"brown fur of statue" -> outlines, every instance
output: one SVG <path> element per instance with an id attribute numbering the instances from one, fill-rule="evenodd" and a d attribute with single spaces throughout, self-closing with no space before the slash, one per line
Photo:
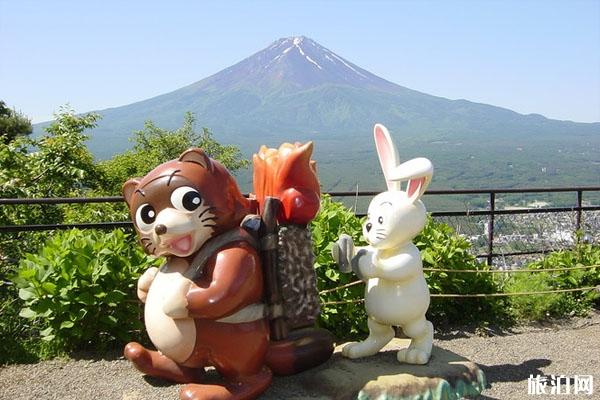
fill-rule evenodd
<path id="1" fill-rule="evenodd" d="M 295 163 L 307 164 L 297 178 L 284 183 L 289 187 L 273 186 L 267 178 L 272 167 L 263 165 L 258 167 L 255 155 L 255 181 L 259 175 L 261 198 L 251 201 L 242 195 L 234 179 L 220 163 L 211 159 L 200 149 L 191 149 L 183 153 L 180 158 L 160 165 L 142 178 L 129 180 L 124 184 L 123 192 L 142 245 L 147 253 L 167 258 L 161 268 L 149 268 L 138 281 L 138 297 L 145 305 L 145 323 L 148 334 L 157 350 L 150 350 L 137 343 L 129 343 L 124 350 L 125 355 L 142 373 L 185 384 L 180 393 L 180 399 L 253 399 L 267 389 L 271 382 L 273 373 L 281 375 L 295 373 L 323 362 L 329 358 L 333 348 L 332 337 L 328 332 L 315 329 L 300 330 L 277 342 L 270 339 L 269 308 L 266 304 L 266 288 L 261 256 L 251 238 L 240 226 L 245 216 L 258 212 L 265 194 L 281 196 L 280 220 L 306 224 L 317 213 L 319 194 L 314 165 L 310 161 L 311 144 L 301 146 L 297 144 L 283 148 L 282 159 L 292 155 Z M 203 384 L 204 367 L 213 366 L 224 379 L 220 384 Z M 299 172 L 293 167 L 291 173 L 284 173 L 288 178 Z M 302 155 L 308 151 L 308 160 Z"/>

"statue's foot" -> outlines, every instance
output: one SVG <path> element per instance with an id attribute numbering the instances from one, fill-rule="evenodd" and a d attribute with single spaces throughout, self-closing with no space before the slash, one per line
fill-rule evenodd
<path id="1" fill-rule="evenodd" d="M 204 375 L 204 368 L 191 368 L 182 366 L 167 357 L 156 351 L 148 350 L 138 343 L 132 342 L 127 344 L 124 350 L 124 356 L 133 363 L 136 368 L 143 373 L 151 376 L 168 380 L 180 383 L 200 382 Z"/>
<path id="2" fill-rule="evenodd" d="M 349 343 L 343 347 L 342 351 L 342 355 L 348 358 L 354 359 L 373 355 L 377 353 L 383 347 L 376 342 L 370 341 L 368 339 L 362 342 L 355 342 Z"/>
<path id="3" fill-rule="evenodd" d="M 429 360 L 431 354 L 433 342 L 433 326 L 430 321 L 422 320 L 404 327 L 404 331 L 412 340 L 408 348 L 398 351 L 397 358 L 399 362 L 411 364 L 426 364 Z"/>
<path id="4" fill-rule="evenodd" d="M 180 400 L 250 400 L 256 398 L 268 388 L 272 380 L 272 372 L 265 367 L 255 375 L 240 378 L 227 382 L 223 385 L 209 384 L 190 384 L 186 385 L 180 390 L 179 394 Z"/>
<path id="5" fill-rule="evenodd" d="M 391 341 L 395 334 L 394 330 L 391 326 L 379 323 L 372 318 L 368 318 L 369 335 L 367 339 L 361 342 L 355 342 L 347 344 L 342 350 L 342 355 L 352 359 L 374 355 L 382 349 L 385 345 Z"/>
<path id="6" fill-rule="evenodd" d="M 416 348 L 409 348 L 398 351 L 397 356 L 398 361 L 402 363 L 415 364 L 426 364 L 430 358 L 430 354 L 420 349 Z"/>

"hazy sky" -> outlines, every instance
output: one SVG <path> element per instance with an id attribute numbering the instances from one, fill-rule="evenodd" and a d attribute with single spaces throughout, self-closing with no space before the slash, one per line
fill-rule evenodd
<path id="1" fill-rule="evenodd" d="M 522 113 L 538 113 L 553 118 L 586 122 L 600 121 L 600 1 L 332 1 L 320 2 L 300 1 L 210 1 L 58 1 L 0 0 L 0 98 L 38 122 L 49 119 L 59 106 L 69 102 L 79 113 L 122 105 L 171 91 L 211 75 L 255 53 L 281 37 L 305 35 L 347 59 L 379 76 L 412 89 L 453 99 L 462 98 L 509 108 Z"/>

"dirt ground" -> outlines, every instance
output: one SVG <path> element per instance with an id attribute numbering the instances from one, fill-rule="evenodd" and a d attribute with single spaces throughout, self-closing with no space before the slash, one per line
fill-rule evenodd
<path id="1" fill-rule="evenodd" d="M 540 325 L 529 325 L 502 332 L 492 331 L 475 333 L 467 329 L 457 329 L 436 334 L 435 345 L 442 351 L 452 352 L 477 364 L 485 373 L 489 386 L 478 399 L 524 399 L 529 398 L 600 399 L 600 313 L 596 311 L 590 317 Z M 102 355 L 83 356 L 78 358 L 54 360 L 31 364 L 5 366 L 0 369 L 0 399 L 47 399 L 76 400 L 115 399 L 134 400 L 177 399 L 178 385 L 143 376 L 117 353 Z M 313 380 L 325 371 L 347 368 L 349 361 L 336 354 L 330 361 L 314 370 L 294 376 L 274 379 L 273 384 L 261 399 L 347 398 L 348 394 L 341 391 L 333 395 L 316 394 L 313 386 L 318 386 Z M 546 388 L 546 395 L 528 395 L 528 377 L 537 375 L 551 379 L 552 375 L 558 376 L 563 375 L 572 379 L 576 376 L 593 375 L 593 395 L 552 395 L 550 386 Z M 357 379 L 364 378 L 370 364 L 389 356 L 381 354 L 370 359 L 361 360 L 357 367 Z"/>

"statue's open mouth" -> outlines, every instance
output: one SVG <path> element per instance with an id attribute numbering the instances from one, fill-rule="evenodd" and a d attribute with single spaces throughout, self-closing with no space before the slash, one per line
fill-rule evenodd
<path id="1" fill-rule="evenodd" d="M 192 237 L 190 233 L 177 237 L 167 242 L 168 247 L 174 250 L 179 254 L 191 252 L 192 242 Z"/>

